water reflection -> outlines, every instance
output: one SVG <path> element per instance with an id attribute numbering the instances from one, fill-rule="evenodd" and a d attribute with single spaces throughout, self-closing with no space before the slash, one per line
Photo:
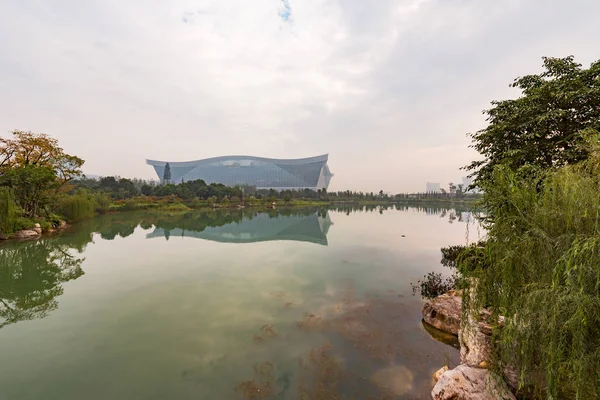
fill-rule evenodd
<path id="1" fill-rule="evenodd" d="M 313 212 L 309 214 L 298 213 L 290 215 L 279 215 L 275 217 L 269 213 L 254 213 L 242 215 L 242 219 L 232 218 L 231 222 L 220 224 L 211 224 L 213 215 L 204 213 L 196 214 L 187 214 L 176 220 L 171 222 L 168 227 L 156 225 L 154 231 L 146 235 L 147 238 L 165 237 L 167 239 L 172 236 L 190 237 L 220 242 L 235 243 L 246 243 L 277 240 L 284 240 L 301 241 L 324 245 L 327 245 L 327 234 L 332 223 L 326 209 L 324 212 Z"/>
<path id="2" fill-rule="evenodd" d="M 45 239 L 32 242 L 16 243 L 8 247 L 2 248 L 0 252 L 0 329 L 8 325 L 23 321 L 46 317 L 58 307 L 57 297 L 63 294 L 63 283 L 79 278 L 84 274 L 81 265 L 84 259 L 74 254 L 82 253 L 85 243 L 77 242 L 80 236 L 74 236 L 75 241 L 61 242 L 55 239 Z"/>

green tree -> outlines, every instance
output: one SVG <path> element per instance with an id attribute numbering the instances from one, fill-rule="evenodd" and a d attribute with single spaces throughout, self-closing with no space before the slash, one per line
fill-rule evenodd
<path id="1" fill-rule="evenodd" d="M 141 186 L 141 190 L 142 194 L 146 196 L 150 196 L 152 195 L 153 189 L 150 185 L 145 184 Z"/>
<path id="2" fill-rule="evenodd" d="M 290 202 L 291 200 L 291 195 L 288 193 L 285 194 L 283 199 L 286 204 Z"/>
<path id="3" fill-rule="evenodd" d="M 37 216 L 39 210 L 46 207 L 49 203 L 51 199 L 49 190 L 56 188 L 59 184 L 55 173 L 51 168 L 29 164 L 22 167 L 15 167 L 11 168 L 0 177 L 0 184 L 4 186 L 8 186 L 12 188 L 15 194 L 16 200 L 19 205 L 29 217 L 33 217 Z"/>
<path id="4" fill-rule="evenodd" d="M 163 176 L 163 182 L 167 184 L 170 183 L 171 177 L 171 171 L 170 164 L 167 162 L 164 169 Z"/>
<path id="5" fill-rule="evenodd" d="M 482 155 L 483 159 L 471 163 L 464 168 L 469 170 L 474 178 L 474 185 L 481 186 L 485 180 L 491 179 L 494 168 L 499 165 L 505 165 L 514 171 L 526 165 L 542 168 L 554 168 L 584 160 L 588 155 L 588 150 L 584 144 L 586 137 L 600 130 L 600 61 L 596 61 L 587 69 L 583 69 L 580 64 L 575 63 L 573 56 L 563 58 L 543 58 L 544 72 L 536 75 L 527 75 L 516 79 L 511 86 L 521 90 L 521 96 L 513 100 L 492 101 L 492 108 L 483 112 L 487 115 L 488 126 L 478 132 L 469 134 L 473 141 L 472 147 Z"/>

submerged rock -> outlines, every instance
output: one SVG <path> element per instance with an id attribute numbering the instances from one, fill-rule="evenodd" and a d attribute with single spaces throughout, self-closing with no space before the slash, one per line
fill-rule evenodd
<path id="1" fill-rule="evenodd" d="M 450 333 L 454 335 L 458 335 L 460 329 L 462 306 L 462 300 L 461 293 L 455 290 L 451 290 L 445 294 L 439 296 L 427 302 L 424 306 L 422 312 L 423 320 L 429 324 L 442 331 Z"/>
<path id="2" fill-rule="evenodd" d="M 413 387 L 413 373 L 406 367 L 402 365 L 398 366 L 393 366 L 382 369 L 378 371 L 371 377 L 371 381 L 378 387 L 388 390 L 396 396 L 402 396 L 412 391 Z"/>
<path id="3" fill-rule="evenodd" d="M 466 365 L 459 365 L 459 366 L 442 374 L 433 389 L 431 395 L 434 400 L 517 400 L 511 392 L 505 382 L 499 377 L 489 370 L 471 367 Z"/>

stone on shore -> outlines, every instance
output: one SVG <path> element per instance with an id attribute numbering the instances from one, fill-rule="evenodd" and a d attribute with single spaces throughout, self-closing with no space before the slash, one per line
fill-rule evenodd
<path id="1" fill-rule="evenodd" d="M 423 320 L 429 324 L 442 331 L 450 333 L 454 335 L 458 335 L 460 328 L 462 305 L 462 300 L 461 293 L 454 290 L 452 290 L 446 293 L 428 301 L 424 306 L 422 312 Z"/>
<path id="2" fill-rule="evenodd" d="M 486 369 L 475 368 L 465 365 L 459 365 L 459 366 L 442 374 L 433 389 L 431 395 L 434 400 L 517 400 L 511 392 L 505 382 L 494 373 Z"/>
<path id="3" fill-rule="evenodd" d="M 443 374 L 449 370 L 449 367 L 446 365 L 444 366 L 434 373 L 433 377 L 434 381 L 434 383 L 437 383 L 439 380 L 442 374 Z"/>
<path id="4" fill-rule="evenodd" d="M 24 229 L 26 230 L 21 230 L 14 233 L 13 238 L 18 239 L 28 239 L 37 237 L 41 235 L 41 229 L 39 233 L 37 232 L 39 231 L 32 229 Z"/>
<path id="5" fill-rule="evenodd" d="M 473 367 L 484 367 L 490 360 L 490 353 L 492 345 L 492 326 L 485 320 L 489 320 L 489 311 L 483 311 L 477 319 L 472 313 L 468 313 L 467 318 L 459 333 L 460 353 L 461 363 Z"/>

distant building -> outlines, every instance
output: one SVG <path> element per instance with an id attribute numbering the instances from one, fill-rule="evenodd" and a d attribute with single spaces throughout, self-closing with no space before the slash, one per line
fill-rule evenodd
<path id="1" fill-rule="evenodd" d="M 301 159 L 275 159 L 247 156 L 226 156 L 186 162 L 169 162 L 172 182 L 179 182 L 202 179 L 208 184 L 219 183 L 229 186 L 253 186 L 259 189 L 293 190 L 308 189 L 317 190 L 327 188 L 333 175 L 327 166 L 328 154 L 314 157 Z M 147 164 L 151 165 L 162 182 L 165 167 L 167 162 L 163 161 L 147 160 Z"/>
<path id="2" fill-rule="evenodd" d="M 426 192 L 429 193 L 439 193 L 441 192 L 440 187 L 440 183 L 437 183 L 427 182 L 426 187 Z"/>

